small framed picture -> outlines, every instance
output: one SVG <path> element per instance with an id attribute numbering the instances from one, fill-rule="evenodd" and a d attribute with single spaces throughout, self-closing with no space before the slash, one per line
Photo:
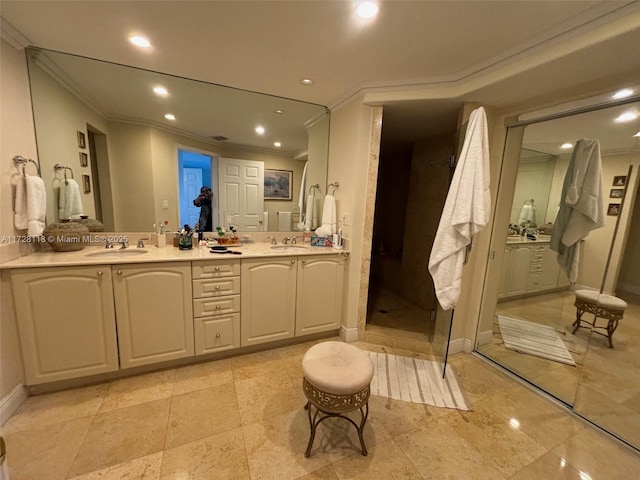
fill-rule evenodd
<path id="1" fill-rule="evenodd" d="M 616 204 L 610 203 L 608 206 L 607 215 L 612 216 L 618 216 L 620 212 L 620 204 Z"/>
<path id="2" fill-rule="evenodd" d="M 610 198 L 621 198 L 623 197 L 624 189 L 611 189 L 610 192 Z"/>
<path id="3" fill-rule="evenodd" d="M 90 193 L 91 191 L 91 187 L 90 176 L 88 175 L 82 175 L 82 177 L 83 189 L 84 193 Z"/>
<path id="4" fill-rule="evenodd" d="M 79 154 L 80 161 L 80 165 L 83 167 L 87 167 L 88 165 L 88 157 L 87 153 L 81 152 Z"/>
<path id="5" fill-rule="evenodd" d="M 264 200 L 292 200 L 292 171 L 284 170 L 272 170 L 264 169 Z"/>
<path id="6" fill-rule="evenodd" d="M 78 147 L 83 149 L 86 148 L 86 138 L 84 133 L 80 131 L 77 131 L 77 133 Z"/>
<path id="7" fill-rule="evenodd" d="M 618 186 L 622 187 L 626 185 L 626 181 L 627 177 L 625 176 L 614 176 L 613 185 L 614 186 Z"/>

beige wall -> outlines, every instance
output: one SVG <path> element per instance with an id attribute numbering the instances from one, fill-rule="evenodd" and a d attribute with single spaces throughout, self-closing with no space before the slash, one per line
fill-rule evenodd
<path id="1" fill-rule="evenodd" d="M 25 56 L 23 51 L 18 51 L 3 40 L 0 43 L 0 111 L 0 158 L 2 162 L 0 168 L 0 235 L 7 240 L 20 232 L 16 231 L 13 224 L 13 194 L 12 181 L 17 172 L 12 160 L 15 155 L 21 155 L 30 158 L 37 158 Z M 15 316 L 12 306 L 11 292 L 6 276 L 2 275 L 0 282 L 0 399 L 4 398 L 16 387 L 25 382 Z M 14 258 L 29 251 L 24 244 L 18 244 L 3 241 L 0 245 L 2 261 Z M 27 172 L 34 173 L 32 164 Z"/>
<path id="2" fill-rule="evenodd" d="M 620 262 L 620 268 L 616 292 L 622 291 L 640 295 L 640 275 L 637 274 L 640 270 L 640 242 L 640 196 L 637 191 L 640 188 L 638 175 L 635 175 L 635 183 L 629 183 L 629 192 L 636 192 L 635 197 L 635 202 L 627 201 L 624 208 L 628 211 L 631 217 L 628 226 L 629 233 L 626 243 L 623 248 L 624 253 Z M 634 170 L 637 171 L 640 166 L 637 159 L 634 163 Z"/>

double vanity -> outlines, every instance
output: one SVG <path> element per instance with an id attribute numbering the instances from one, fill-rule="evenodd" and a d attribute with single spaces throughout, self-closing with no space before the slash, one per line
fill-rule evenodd
<path id="1" fill-rule="evenodd" d="M 344 265 L 349 255 L 327 247 L 257 243 L 228 249 L 242 254 L 210 252 L 208 248 L 181 250 L 170 246 L 161 248 L 153 246 L 107 250 L 102 247 L 92 247 L 72 252 L 39 252 L 2 264 L 0 268 L 9 270 L 27 385 L 35 385 L 94 376 L 108 376 L 114 372 L 147 366 L 195 361 L 259 345 L 338 330 L 341 325 L 342 289 Z"/>

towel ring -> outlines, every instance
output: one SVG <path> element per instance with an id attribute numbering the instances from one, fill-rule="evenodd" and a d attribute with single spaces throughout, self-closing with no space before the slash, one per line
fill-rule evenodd
<path id="1" fill-rule="evenodd" d="M 319 184 L 314 184 L 309 187 L 309 194 L 311 194 L 315 189 L 319 190 Z"/>
<path id="2" fill-rule="evenodd" d="M 22 156 L 18 155 L 13 157 L 14 162 L 17 167 L 22 166 L 22 176 L 26 176 L 26 167 L 28 163 L 33 163 L 36 167 L 37 176 L 41 177 L 40 166 L 38 162 L 32 159 L 28 159 Z"/>
<path id="3" fill-rule="evenodd" d="M 330 193 L 334 194 L 336 189 L 340 188 L 339 187 L 339 182 L 336 182 L 332 183 L 327 186 L 327 191 L 329 195 L 329 188 L 333 188 L 333 191 Z"/>
<path id="4" fill-rule="evenodd" d="M 54 166 L 55 171 L 59 170 L 63 170 L 65 184 L 68 184 L 67 170 L 71 172 L 71 178 L 74 179 L 74 176 L 73 171 L 70 167 L 63 165 L 57 162 Z"/>

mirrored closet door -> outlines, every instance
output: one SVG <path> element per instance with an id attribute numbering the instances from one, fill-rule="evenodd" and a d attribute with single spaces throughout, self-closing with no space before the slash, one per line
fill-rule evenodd
<path id="1" fill-rule="evenodd" d="M 555 115 L 544 121 L 523 122 L 509 126 L 491 243 L 492 253 L 489 262 L 475 350 L 573 408 L 576 412 L 640 449 L 640 274 L 640 248 L 640 207 L 637 194 L 640 157 L 640 103 L 628 102 L 605 108 L 599 107 L 566 116 Z M 573 261 L 562 268 L 554 244 L 568 228 L 566 218 L 558 211 L 576 186 L 585 201 L 588 188 L 601 192 L 601 216 L 598 225 L 575 242 Z M 576 290 L 609 295 L 627 304 L 614 332 L 610 332 L 614 325 L 605 318 L 598 318 L 595 329 L 583 321 L 576 329 Z M 583 215 L 594 214 L 599 199 L 591 199 L 592 204 Z M 594 314 L 585 311 L 581 319 L 593 323 Z M 574 181 L 573 175 L 580 176 L 580 182 Z"/>

